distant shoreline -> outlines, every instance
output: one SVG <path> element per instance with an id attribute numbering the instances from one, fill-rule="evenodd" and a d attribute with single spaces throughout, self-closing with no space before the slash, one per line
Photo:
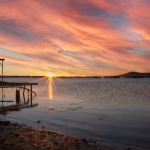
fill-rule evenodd
<path id="1" fill-rule="evenodd" d="M 150 76 L 133 76 L 123 77 L 117 76 L 113 76 L 101 77 L 98 76 L 94 77 L 56 77 L 59 78 L 150 78 Z M 2 76 L 8 78 L 13 78 L 11 77 L 16 78 L 44 78 L 43 76 Z M 49 77 L 44 77 L 47 78 Z M 0 77 L 1 79 L 1 75 Z"/>
<path id="2" fill-rule="evenodd" d="M 119 75 L 111 76 L 56 76 L 56 78 L 150 78 L 150 73 L 142 73 L 134 72 L 130 72 L 128 73 Z M 16 75 L 10 76 L 4 75 L 3 77 L 15 77 L 20 78 L 18 77 L 25 78 L 49 78 L 46 76 L 22 76 Z M 0 76 L 1 77 L 3 76 Z"/>

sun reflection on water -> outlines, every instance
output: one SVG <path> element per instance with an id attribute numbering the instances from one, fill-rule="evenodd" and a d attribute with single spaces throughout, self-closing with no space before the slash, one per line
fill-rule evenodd
<path id="1" fill-rule="evenodd" d="M 55 74 L 50 72 L 46 74 L 46 77 L 48 77 L 48 83 L 49 81 L 48 88 L 48 93 L 49 99 L 53 99 L 53 86 L 54 82 L 53 81 L 53 77 L 55 77 Z"/>
<path id="2" fill-rule="evenodd" d="M 48 91 L 49 99 L 53 99 L 53 94 L 52 81 L 53 79 L 51 78 L 53 77 L 49 78 L 49 82 Z"/>

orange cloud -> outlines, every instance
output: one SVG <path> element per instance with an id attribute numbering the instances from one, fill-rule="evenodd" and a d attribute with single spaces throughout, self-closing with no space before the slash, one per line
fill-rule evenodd
<path id="1" fill-rule="evenodd" d="M 6 69 L 6 73 L 11 74 L 6 68 L 12 66 L 17 69 L 24 65 L 24 69 L 30 75 L 44 74 L 50 71 L 58 75 L 112 75 L 124 73 L 130 71 L 149 72 L 150 58 L 150 52 L 149 48 L 150 44 L 149 19 L 149 9 L 150 3 L 147 1 L 142 2 L 138 0 L 136 1 L 132 0 L 128 1 L 112 0 L 99 1 L 95 0 L 67 0 L 65 1 L 61 0 L 57 1 L 33 0 L 34 1 L 26 0 L 19 1 L 11 0 L 6 1 L 0 1 L 0 45 L 1 57 L 5 57 Z"/>

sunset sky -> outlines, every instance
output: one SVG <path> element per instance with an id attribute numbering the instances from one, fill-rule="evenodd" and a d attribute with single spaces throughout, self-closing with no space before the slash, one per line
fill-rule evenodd
<path id="1" fill-rule="evenodd" d="M 58 76 L 91 76 L 118 75 L 132 71 L 141 72 L 150 72 L 150 0 L 0 0 L 0 58 L 5 58 L 4 65 L 4 75 L 45 75 L 49 72 L 53 73 Z M 1 65 L 0 67 L 0 75 L 1 73 Z"/>

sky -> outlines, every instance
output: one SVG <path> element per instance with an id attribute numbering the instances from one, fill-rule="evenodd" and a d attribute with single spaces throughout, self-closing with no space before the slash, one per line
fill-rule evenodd
<path id="1" fill-rule="evenodd" d="M 136 72 L 150 72 L 150 0 L 0 0 L 0 58 L 5 58 L 4 63 L 4 75 L 38 75 L 36 76 L 45 75 L 49 72 L 54 74 L 57 76 L 96 76 L 117 75 L 133 71 Z M 2 73 L 0 65 L 0 74 Z"/>

